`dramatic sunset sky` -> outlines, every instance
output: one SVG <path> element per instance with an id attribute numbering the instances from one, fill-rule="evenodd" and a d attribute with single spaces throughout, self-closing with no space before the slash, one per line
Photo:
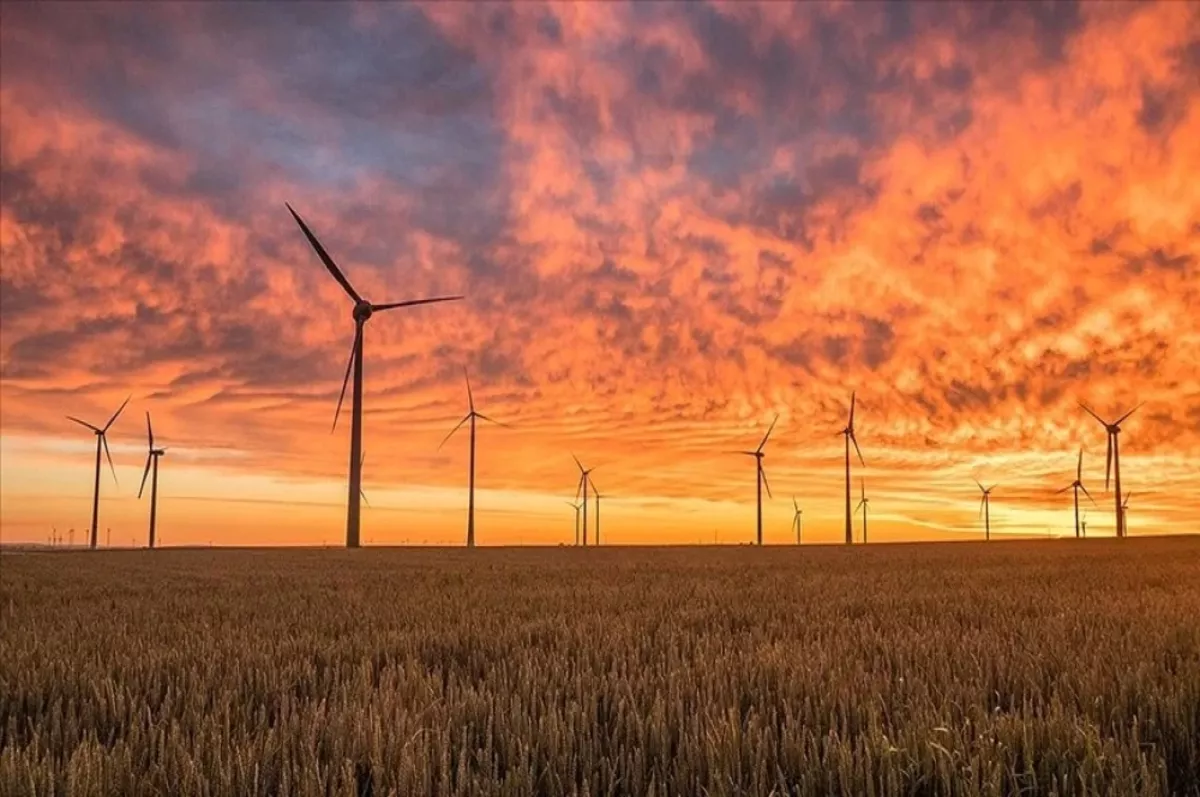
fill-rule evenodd
<path id="1" fill-rule="evenodd" d="M 461 543 L 464 537 L 467 436 L 437 445 L 467 409 L 462 367 L 470 369 L 480 410 L 514 427 L 479 429 L 479 543 L 563 543 L 573 538 L 574 453 L 596 469 L 609 543 L 741 542 L 754 538 L 754 460 L 725 451 L 754 447 L 777 412 L 781 418 L 767 450 L 766 542 L 789 542 L 793 493 L 805 509 L 806 541 L 842 539 L 842 428 L 852 389 L 859 392 L 858 430 L 872 505 L 871 540 L 980 538 L 976 479 L 998 484 L 991 509 L 996 536 L 1073 534 L 1067 486 L 1082 446 L 1091 535 L 1113 533 L 1112 497 L 1104 491 L 1104 432 L 1075 402 L 1113 417 L 1144 401 L 1121 435 L 1131 534 L 1193 532 L 1200 507 L 1200 4 L 659 4 L 4 4 L 0 10 L 0 333 L 0 533 L 4 542 L 45 541 L 52 526 L 82 542 L 89 521 L 94 438 L 64 415 L 101 424 L 131 392 L 134 398 L 109 435 L 120 483 L 103 474 L 100 541 L 144 543 L 148 502 L 136 500 L 149 408 L 163 445 L 158 534 L 163 544 L 340 544 L 344 536 L 349 417 L 329 432 L 353 331 L 351 303 L 322 267 L 283 204 L 295 205 L 362 293 L 375 303 L 461 292 L 466 302 L 378 314 L 366 327 L 364 543 Z"/>

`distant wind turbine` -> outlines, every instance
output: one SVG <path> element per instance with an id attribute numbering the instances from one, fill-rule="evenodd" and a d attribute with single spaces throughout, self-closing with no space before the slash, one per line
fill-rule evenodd
<path id="1" fill-rule="evenodd" d="M 595 504 L 595 546 L 601 546 L 601 540 L 600 504 L 602 495 L 594 483 L 589 476 L 593 492 Z"/>
<path id="2" fill-rule="evenodd" d="M 1087 526 L 1087 511 L 1085 507 L 1082 517 L 1082 534 L 1083 538 L 1086 538 Z"/>
<path id="3" fill-rule="evenodd" d="M 149 532 L 148 547 L 153 550 L 156 546 L 156 521 L 158 461 L 161 456 L 165 455 L 166 448 L 155 449 L 150 416 L 148 410 L 146 414 L 148 439 L 148 453 L 141 483 L 138 494 L 139 500 L 143 493 L 147 476 L 153 471 L 151 483 Z"/>
<path id="4" fill-rule="evenodd" d="M 130 395 L 122 404 L 105 425 L 100 428 L 72 416 L 65 416 L 70 420 L 93 431 L 97 438 L 95 466 L 92 516 L 90 536 L 90 548 L 95 549 L 98 544 L 98 505 L 101 464 L 101 448 L 108 461 L 114 479 L 114 483 L 118 483 L 117 478 L 107 443 L 106 434 L 130 400 Z"/>
<path id="5" fill-rule="evenodd" d="M 802 510 L 799 508 L 797 500 L 795 496 L 793 496 L 794 512 L 793 523 L 792 525 L 796 535 L 796 545 L 802 545 Z"/>
<path id="6" fill-rule="evenodd" d="M 572 456 L 580 472 L 580 480 L 577 487 L 576 499 L 582 498 L 581 504 L 582 508 L 582 533 L 583 547 L 587 547 L 588 543 L 588 527 L 587 522 L 588 500 L 588 484 L 590 479 L 590 475 L 594 468 L 589 468 L 585 469 L 583 465 L 573 453 Z"/>
<path id="7" fill-rule="evenodd" d="M 1127 523 L 1128 519 L 1128 505 L 1133 493 L 1132 491 L 1126 495 L 1121 506 L 1121 521 L 1123 532 L 1127 537 L 1128 531 L 1128 527 Z"/>
<path id="8" fill-rule="evenodd" d="M 990 495 L 997 485 L 986 488 L 976 479 L 975 482 L 981 492 L 980 517 L 985 520 L 985 540 L 990 541 Z"/>
<path id="9" fill-rule="evenodd" d="M 567 500 L 566 504 L 575 510 L 575 546 L 580 546 L 580 515 L 581 505 Z"/>
<path id="10" fill-rule="evenodd" d="M 853 444 L 861 464 L 866 467 L 856 439 L 854 427 L 854 419 L 856 395 L 853 391 L 848 422 L 846 427 L 840 432 L 845 438 L 845 544 L 849 545 L 853 544 L 853 536 L 851 504 L 850 445 Z"/>
<path id="11" fill-rule="evenodd" d="M 509 426 L 476 411 L 469 377 L 464 368 L 464 374 L 468 393 L 469 411 L 446 436 L 439 445 L 439 449 L 452 437 L 455 432 L 465 424 L 469 422 L 469 465 L 468 486 L 469 490 L 467 532 L 467 548 L 475 548 L 475 481 L 476 459 L 476 419 L 487 421 L 502 426 Z"/>
<path id="12" fill-rule="evenodd" d="M 1106 473 L 1106 491 L 1109 485 L 1110 475 L 1115 475 L 1115 486 L 1114 501 L 1117 527 L 1116 532 L 1118 537 L 1123 538 L 1125 535 L 1123 521 L 1121 497 L 1121 483 L 1119 453 L 1119 441 L 1120 425 L 1142 406 L 1144 401 L 1111 423 L 1105 421 L 1087 406 L 1080 402 L 1080 407 L 1105 427 L 1107 440 Z"/>
<path id="13" fill-rule="evenodd" d="M 1082 447 L 1078 455 L 1076 479 L 1070 484 L 1056 492 L 1056 494 L 1061 494 L 1073 489 L 1074 499 L 1075 535 L 1077 539 L 1081 537 L 1081 528 L 1079 502 L 1079 493 L 1081 489 L 1094 506 L 1095 504 L 1094 499 L 1087 490 L 1082 481 Z"/>
<path id="14" fill-rule="evenodd" d="M 763 459 L 765 455 L 764 448 L 778 420 L 777 413 L 759 445 L 754 451 L 745 450 L 729 452 L 746 455 L 756 458 L 756 544 L 761 546 L 763 541 L 762 503 L 762 493 L 765 486 L 769 498 L 773 497 L 770 490 L 763 465 Z"/>
<path id="15" fill-rule="evenodd" d="M 355 324 L 355 335 L 335 414 L 333 426 L 335 428 L 350 377 L 353 372 L 351 444 L 349 458 L 349 474 L 346 543 L 347 548 L 357 548 L 360 544 L 360 511 L 362 460 L 363 341 L 365 324 L 375 312 L 424 304 L 460 300 L 463 296 L 451 296 L 427 298 L 382 304 L 373 304 L 365 300 L 354 288 L 306 224 L 288 203 L 289 211 L 329 273 L 355 303 L 352 314 Z"/>
<path id="16" fill-rule="evenodd" d="M 864 545 L 868 543 L 868 515 L 869 499 L 865 493 L 865 480 L 860 478 L 861 495 L 861 499 L 854 512 L 861 510 L 863 515 L 863 541 Z"/>

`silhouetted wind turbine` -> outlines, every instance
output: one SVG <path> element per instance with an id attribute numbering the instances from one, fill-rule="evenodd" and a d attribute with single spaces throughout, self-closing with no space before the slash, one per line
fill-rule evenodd
<path id="1" fill-rule="evenodd" d="M 373 304 L 365 300 L 353 287 L 306 224 L 288 203 L 289 211 L 328 271 L 355 303 L 352 314 L 355 324 L 355 335 L 334 419 L 335 428 L 351 373 L 353 373 L 351 443 L 350 452 L 346 546 L 354 549 L 360 546 L 360 512 L 362 456 L 362 405 L 364 325 L 375 312 L 425 304 L 458 300 L 463 296 L 436 297 L 381 304 Z"/>
<path id="2" fill-rule="evenodd" d="M 149 534 L 149 548 L 154 549 L 156 545 L 156 517 L 158 461 L 161 456 L 165 455 L 166 448 L 156 449 L 154 445 L 154 439 L 149 411 L 146 412 L 148 440 L 148 453 L 141 483 L 138 494 L 139 500 L 143 493 L 147 476 L 153 470 L 151 484 Z"/>
<path id="3" fill-rule="evenodd" d="M 583 522 L 582 526 L 583 532 L 582 531 L 583 546 L 588 547 L 587 502 L 588 496 L 587 490 L 590 474 L 595 468 L 585 469 L 579 460 L 573 453 L 572 456 L 580 471 L 580 480 L 577 487 L 576 500 L 582 495 L 582 516 Z"/>
<path id="4" fill-rule="evenodd" d="M 852 515 L 851 510 L 850 453 L 850 444 L 853 443 L 861 464 L 866 467 L 858 445 L 854 429 L 854 417 L 856 396 L 853 391 L 848 423 L 846 427 L 840 432 L 845 438 L 845 544 L 849 545 L 853 543 Z"/>
<path id="5" fill-rule="evenodd" d="M 796 534 L 796 545 L 802 545 L 802 510 L 799 508 L 797 500 L 793 495 L 794 514 L 792 527 Z"/>
<path id="6" fill-rule="evenodd" d="M 600 492 L 589 476 L 593 492 L 595 503 L 595 545 L 600 547 L 601 543 L 600 501 L 602 496 Z"/>
<path id="7" fill-rule="evenodd" d="M 1127 535 L 1128 531 L 1127 521 L 1128 513 L 1128 505 L 1133 493 L 1132 491 L 1126 495 L 1122 503 L 1121 510 L 1121 520 L 1123 533 Z"/>
<path id="8" fill-rule="evenodd" d="M 1085 507 L 1082 518 L 1082 534 L 1083 538 L 1086 538 L 1087 524 L 1087 511 Z"/>
<path id="9" fill-rule="evenodd" d="M 565 502 L 575 510 L 575 545 L 578 547 L 580 543 L 580 513 L 581 505 L 570 501 Z"/>
<path id="10" fill-rule="evenodd" d="M 1073 490 L 1074 498 L 1075 534 L 1077 540 L 1081 535 L 1080 512 L 1079 507 L 1079 491 L 1082 489 L 1084 493 L 1088 498 L 1095 505 L 1094 499 L 1086 489 L 1082 482 L 1082 449 L 1080 449 L 1078 457 L 1076 479 L 1070 484 L 1055 493 L 1060 494 L 1064 493 L 1068 490 Z"/>
<path id="11" fill-rule="evenodd" d="M 981 492 L 980 516 L 985 520 L 985 540 L 990 541 L 990 495 L 997 485 L 986 488 L 976 479 L 975 482 Z"/>
<path id="12" fill-rule="evenodd" d="M 1120 467 L 1119 458 L 1119 441 L 1120 425 L 1142 406 L 1144 401 L 1112 423 L 1105 421 L 1087 406 L 1080 402 L 1080 407 L 1105 427 L 1107 440 L 1106 473 L 1106 491 L 1108 488 L 1110 475 L 1115 475 L 1115 489 L 1114 500 L 1117 528 L 1117 536 L 1121 538 L 1125 537 L 1122 515 Z"/>
<path id="13" fill-rule="evenodd" d="M 865 480 L 860 478 L 861 495 L 861 499 L 855 510 L 856 513 L 861 508 L 863 516 L 863 540 L 864 546 L 868 541 L 868 513 L 869 499 L 865 493 Z"/>
<path id="14" fill-rule="evenodd" d="M 471 548 L 475 547 L 475 474 L 476 452 L 476 420 L 481 419 L 502 426 L 508 426 L 476 411 L 469 377 L 464 369 L 469 401 L 469 411 L 447 435 L 439 445 L 439 449 L 448 441 L 455 432 L 469 421 L 470 427 L 469 454 L 469 472 L 468 485 L 469 489 L 467 535 L 467 547 Z"/>
<path id="15" fill-rule="evenodd" d="M 106 433 L 121 413 L 130 400 L 130 395 L 122 404 L 105 425 L 100 428 L 72 416 L 65 416 L 69 419 L 93 431 L 97 438 L 96 451 L 92 515 L 90 538 L 90 549 L 96 549 L 98 542 L 98 505 L 101 463 L 101 448 L 107 459 L 114 479 L 114 483 L 118 483 L 115 470 L 107 444 Z"/>
<path id="16" fill-rule="evenodd" d="M 765 486 L 769 498 L 773 497 L 769 487 L 763 466 L 763 459 L 765 455 L 764 448 L 779 417 L 777 413 L 758 447 L 752 451 L 733 451 L 729 453 L 743 454 L 754 457 L 756 461 L 756 499 L 757 503 L 756 544 L 761 546 L 763 541 L 762 508 L 762 492 Z"/>

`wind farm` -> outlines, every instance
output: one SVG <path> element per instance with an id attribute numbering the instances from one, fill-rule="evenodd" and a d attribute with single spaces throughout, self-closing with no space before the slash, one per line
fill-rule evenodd
<path id="1" fill-rule="evenodd" d="M 4 3 L 0 17 L 0 795 L 309 795 L 847 797 L 1104 795 L 1200 797 L 1200 187 L 1200 4 L 1154 0 L 1135 3 L 533 2 L 518 3 L 72 4 Z"/>

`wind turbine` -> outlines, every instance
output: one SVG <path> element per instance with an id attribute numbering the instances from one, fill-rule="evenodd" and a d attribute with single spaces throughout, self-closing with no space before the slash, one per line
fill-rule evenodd
<path id="1" fill-rule="evenodd" d="M 757 545 L 761 546 L 763 541 L 762 520 L 762 492 L 765 486 L 769 498 L 773 498 L 766 478 L 762 460 L 765 456 L 764 448 L 779 417 L 777 413 L 759 445 L 754 451 L 734 451 L 729 453 L 743 454 L 754 457 L 756 461 L 756 492 L 757 508 L 756 541 Z"/>
<path id="2" fill-rule="evenodd" d="M 1121 508 L 1121 521 L 1123 532 L 1127 537 L 1128 530 L 1127 523 L 1128 507 L 1129 501 L 1133 494 L 1132 490 L 1130 493 L 1125 496 Z"/>
<path id="3" fill-rule="evenodd" d="M 464 367 L 469 404 L 469 411 L 447 435 L 439 445 L 439 449 L 452 437 L 455 432 L 469 421 L 470 427 L 469 456 L 469 472 L 468 485 L 469 489 L 467 534 L 467 548 L 475 548 L 475 474 L 476 452 L 476 420 L 481 419 L 502 426 L 508 426 L 476 411 L 473 399 L 473 394 L 468 376 Z"/>
<path id="4" fill-rule="evenodd" d="M 1059 494 L 1065 493 L 1068 490 L 1073 490 L 1074 497 L 1075 533 L 1076 539 L 1080 538 L 1081 534 L 1079 503 L 1079 491 L 1082 489 L 1087 498 L 1095 505 L 1095 501 L 1082 483 L 1082 447 L 1079 451 L 1077 466 L 1077 474 L 1076 478 L 1072 483 L 1054 493 Z M 1084 530 L 1086 530 L 1086 524 L 1084 524 Z"/>
<path id="5" fill-rule="evenodd" d="M 567 500 L 567 505 L 572 507 L 575 511 L 575 545 L 579 547 L 580 541 L 580 515 L 581 505 Z"/>
<path id="6" fill-rule="evenodd" d="M 580 480 L 577 488 L 576 499 L 582 498 L 581 504 L 582 508 L 583 530 L 582 534 L 583 546 L 587 548 L 588 542 L 587 511 L 588 492 L 587 492 L 590 475 L 594 468 L 585 469 L 579 460 L 573 453 L 572 456 L 580 472 Z"/>
<path id="7" fill-rule="evenodd" d="M 100 428 L 72 416 L 65 416 L 70 420 L 92 430 L 97 439 L 96 450 L 94 484 L 92 515 L 90 538 L 90 549 L 96 549 L 98 542 L 98 506 L 101 464 L 101 448 L 107 459 L 114 479 L 114 483 L 118 483 L 111 456 L 107 444 L 106 433 L 131 399 L 130 395 L 112 416 L 104 426 Z"/>
<path id="8" fill-rule="evenodd" d="M 352 372 L 353 373 L 351 444 L 350 448 L 346 547 L 356 549 L 360 544 L 360 512 L 362 457 L 363 341 L 365 324 L 375 312 L 425 304 L 458 300 L 463 296 L 436 297 L 381 304 L 373 304 L 365 300 L 354 288 L 306 224 L 288 203 L 288 209 L 329 273 L 355 302 L 352 314 L 355 325 L 355 335 L 334 418 L 334 429 Z"/>
<path id="9" fill-rule="evenodd" d="M 793 495 L 794 514 L 792 527 L 796 534 L 796 543 L 798 546 L 802 544 L 802 510 L 799 508 L 797 500 Z"/>
<path id="10" fill-rule="evenodd" d="M 840 432 L 845 438 L 845 544 L 849 545 L 853 543 L 852 515 L 851 510 L 850 453 L 850 444 L 853 443 L 861 464 L 866 467 L 858 445 L 854 429 L 855 395 L 853 391 L 848 423 L 846 427 Z"/>
<path id="11" fill-rule="evenodd" d="M 975 481 L 982 494 L 980 508 L 980 515 L 985 521 L 985 540 L 990 541 L 990 495 L 997 485 L 986 488 L 976 479 Z"/>
<path id="12" fill-rule="evenodd" d="M 1120 425 L 1142 406 L 1144 401 L 1111 423 L 1105 421 L 1087 406 L 1080 402 L 1080 407 L 1105 427 L 1107 440 L 1106 475 L 1106 491 L 1109 485 L 1110 475 L 1115 475 L 1115 486 L 1114 503 L 1116 514 L 1117 536 L 1121 538 L 1125 537 L 1122 511 L 1119 454 L 1119 441 Z"/>
<path id="13" fill-rule="evenodd" d="M 860 478 L 861 495 L 861 499 L 855 510 L 856 513 L 861 508 L 863 516 L 863 540 L 864 546 L 868 541 L 868 515 L 869 499 L 865 493 L 865 480 Z"/>
<path id="14" fill-rule="evenodd" d="M 153 476 L 151 482 L 149 540 L 149 548 L 154 549 L 156 545 L 156 520 L 158 461 L 161 456 L 165 455 L 166 448 L 156 449 L 154 445 L 154 439 L 149 411 L 146 412 L 148 440 L 148 453 L 141 483 L 138 494 L 139 500 L 143 493 L 147 477 L 153 469 Z"/>
<path id="15" fill-rule="evenodd" d="M 1087 511 L 1085 507 L 1082 518 L 1082 534 L 1083 538 L 1086 538 L 1087 524 Z"/>
<path id="16" fill-rule="evenodd" d="M 590 478 L 595 502 L 595 545 L 600 547 L 601 541 L 600 508 L 600 503 L 602 495 L 594 483 Z"/>
<path id="17" fill-rule="evenodd" d="M 363 503 L 370 509 L 370 505 L 365 494 L 365 490 L 360 487 L 359 494 Z M 364 449 L 360 458 L 360 473 L 362 468 L 365 464 L 365 449 Z"/>

